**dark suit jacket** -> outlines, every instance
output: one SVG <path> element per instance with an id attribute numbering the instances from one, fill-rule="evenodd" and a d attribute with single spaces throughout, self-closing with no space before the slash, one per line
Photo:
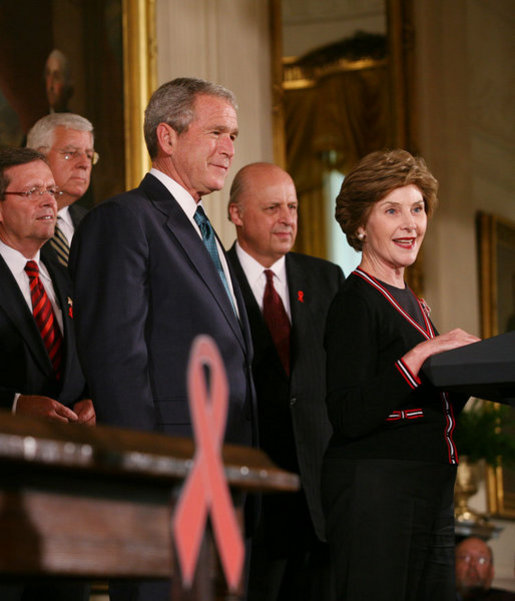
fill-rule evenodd
<path id="1" fill-rule="evenodd" d="M 78 401 L 86 397 L 85 383 L 76 352 L 71 306 L 71 282 L 66 269 L 52 258 L 51 254 L 42 249 L 41 257 L 51 276 L 57 300 L 62 310 L 64 333 L 64 370 L 61 382 L 57 383 L 49 357 L 34 319 L 14 277 L 4 260 L 0 257 L 0 408 L 11 410 L 15 393 L 48 396 L 71 408 Z M 0 584 L 0 599 L 7 601 L 23 599 L 29 601 L 59 598 L 62 601 L 79 601 L 89 599 L 89 586 L 80 582 L 65 583 L 61 581 L 25 582 L 22 577 L 19 584 Z"/>
<path id="2" fill-rule="evenodd" d="M 144 430 L 157 430 L 173 435 L 189 436 L 192 432 L 187 390 L 186 373 L 191 345 L 196 335 L 207 334 L 215 340 L 225 364 L 229 387 L 229 404 L 225 441 L 240 444 L 252 444 L 253 431 L 253 391 L 251 379 L 251 339 L 243 299 L 236 283 L 235 290 L 242 322 L 237 318 L 215 267 L 200 237 L 176 201 L 156 178 L 148 174 L 137 189 L 119 195 L 93 208 L 83 220 L 74 235 L 69 266 L 75 286 L 75 321 L 79 354 L 97 413 L 97 421 L 119 426 Z"/>
<path id="3" fill-rule="evenodd" d="M 69 212 L 74 228 L 77 228 L 80 222 L 87 213 L 88 211 L 86 208 L 80 205 L 75 202 L 69 206 Z"/>
<path id="4" fill-rule="evenodd" d="M 4 260 L 0 256 L 0 406 L 11 409 L 15 393 L 42 395 L 48 396 L 70 407 L 84 396 L 85 383 L 76 352 L 72 318 L 70 314 L 71 304 L 71 283 L 66 270 L 42 248 L 41 257 L 47 268 L 52 279 L 57 299 L 62 310 L 64 330 L 64 373 L 61 383 L 56 381 L 51 363 L 35 321 L 12 274 Z"/>
<path id="5" fill-rule="evenodd" d="M 467 596 L 467 601 L 471 601 L 475 600 L 480 601 L 515 601 L 515 592 L 508 591 L 503 589 L 491 588 L 487 591 L 478 591 L 476 594 L 472 593 L 468 598 Z M 457 592 L 457 601 L 463 601 L 463 597 Z"/>
<path id="6" fill-rule="evenodd" d="M 320 495 L 320 483 L 322 458 L 331 434 L 325 403 L 325 355 L 323 344 L 326 317 L 330 304 L 344 278 L 341 269 L 330 262 L 304 255 L 289 252 L 286 256 L 286 266 L 292 318 L 290 350 L 291 371 L 289 379 L 283 368 L 274 344 L 261 312 L 238 259 L 234 245 L 227 253 L 237 275 L 245 299 L 251 328 L 254 347 L 253 373 L 257 396 L 260 445 L 273 461 L 283 468 L 300 472 L 301 480 L 313 525 L 319 538 L 325 540 L 324 525 Z M 288 517 L 287 505 L 291 496 L 280 495 L 285 511 L 276 516 L 266 515 L 267 497 L 264 498 L 265 520 L 269 522 L 269 530 L 278 534 Z"/>

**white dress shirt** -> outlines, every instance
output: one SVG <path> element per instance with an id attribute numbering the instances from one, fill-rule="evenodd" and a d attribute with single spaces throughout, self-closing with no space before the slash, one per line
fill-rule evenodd
<path id="1" fill-rule="evenodd" d="M 40 259 L 40 254 L 39 250 L 32 259 L 28 259 L 18 251 L 7 245 L 0 240 L 0 254 L 6 263 L 13 275 L 32 315 L 33 311 L 31 298 L 29 277 L 25 271 L 26 261 L 33 260 L 38 264 L 40 275 L 40 280 L 45 290 L 50 301 L 56 317 L 61 332 L 63 332 L 63 318 L 61 309 L 56 296 L 51 278 L 46 267 Z"/>
<path id="2" fill-rule="evenodd" d="M 63 234 L 66 238 L 69 246 L 71 246 L 71 244 L 75 229 L 73 223 L 71 216 L 69 212 L 69 206 L 67 206 L 58 211 L 57 218 L 57 225 Z"/>
<path id="3" fill-rule="evenodd" d="M 285 261 L 285 255 L 279 259 L 269 268 L 264 267 L 244 250 L 241 247 L 237 241 L 236 246 L 237 256 L 261 311 L 263 310 L 263 299 L 266 283 L 265 269 L 270 269 L 274 274 L 274 287 L 281 298 L 286 312 L 291 322 L 291 311 Z"/>

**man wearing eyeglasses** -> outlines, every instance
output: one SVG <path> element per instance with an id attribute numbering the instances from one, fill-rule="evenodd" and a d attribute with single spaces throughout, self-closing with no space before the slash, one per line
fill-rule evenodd
<path id="1" fill-rule="evenodd" d="M 0 151 L 0 407 L 19 414 L 60 422 L 72 422 L 95 425 L 95 413 L 91 399 L 85 397 L 85 382 L 76 353 L 72 319 L 71 284 L 67 270 L 41 248 L 54 232 L 57 210 L 55 181 L 44 156 L 30 148 L 7 148 Z M 47 582 L 43 584 L 0 585 L 0 600 L 5 601 L 46 601 L 58 599 L 62 601 L 79 601 L 88 599 L 88 587 L 80 582 L 58 583 Z"/>
<path id="2" fill-rule="evenodd" d="M 66 266 L 68 262 L 69 247 L 76 227 L 88 210 L 77 203 L 86 193 L 89 187 L 92 168 L 98 161 L 98 155 L 94 150 L 94 137 L 92 124 L 82 116 L 71 113 L 53 113 L 38 120 L 28 133 L 27 147 L 35 149 L 46 156 L 59 190 L 57 198 L 58 210 L 58 218 L 55 233 L 49 243 L 61 263 Z"/>
<path id="3" fill-rule="evenodd" d="M 481 600 L 486 601 L 515 601 L 515 593 L 491 587 L 494 576 L 493 553 L 491 548 L 481 539 L 474 537 L 469 537 L 460 542 L 455 549 L 457 601 Z"/>

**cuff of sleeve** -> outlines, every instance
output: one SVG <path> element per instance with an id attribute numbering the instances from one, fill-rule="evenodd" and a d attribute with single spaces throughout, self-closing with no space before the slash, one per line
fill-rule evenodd
<path id="1" fill-rule="evenodd" d="M 407 382 L 411 389 L 415 389 L 421 384 L 421 380 L 411 372 L 404 362 L 400 358 L 395 364 L 396 367 L 406 382 Z"/>
<path id="2" fill-rule="evenodd" d="M 14 415 L 16 413 L 16 409 L 18 400 L 21 395 L 21 393 L 15 393 L 12 407 L 11 411 Z"/>

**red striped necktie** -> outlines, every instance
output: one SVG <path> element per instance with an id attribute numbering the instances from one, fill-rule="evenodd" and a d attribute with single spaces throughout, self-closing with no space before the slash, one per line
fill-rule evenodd
<path id="1" fill-rule="evenodd" d="M 34 318 L 42 337 L 45 346 L 51 361 L 57 379 L 61 378 L 62 362 L 62 335 L 53 310 L 51 303 L 41 282 L 39 276 L 39 267 L 35 261 L 28 261 L 25 266 L 25 270 L 29 278 L 31 298 Z"/>
<path id="2" fill-rule="evenodd" d="M 273 285 L 273 279 L 274 275 L 273 271 L 267 269 L 264 272 L 267 280 L 263 298 L 263 316 L 266 323 L 271 334 L 286 373 L 289 375 L 290 371 L 290 337 L 291 325 L 287 314 L 280 296 Z"/>

